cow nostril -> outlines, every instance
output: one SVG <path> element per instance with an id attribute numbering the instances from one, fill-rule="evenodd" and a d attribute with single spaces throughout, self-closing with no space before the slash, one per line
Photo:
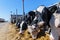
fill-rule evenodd
<path id="1" fill-rule="evenodd" d="M 57 27 L 60 28 L 60 25 Z"/>
<path id="2" fill-rule="evenodd" d="M 35 27 L 34 29 L 36 29 Z"/>
<path id="3" fill-rule="evenodd" d="M 45 26 L 47 24 L 45 23 L 42 25 Z"/>

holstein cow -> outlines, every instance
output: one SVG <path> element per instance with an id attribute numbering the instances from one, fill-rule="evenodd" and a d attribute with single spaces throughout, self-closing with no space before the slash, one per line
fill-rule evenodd
<path id="1" fill-rule="evenodd" d="M 60 8 L 58 8 L 56 12 L 52 15 L 50 22 L 51 29 L 50 40 L 60 40 L 59 38 L 60 34 Z"/>
<path id="2" fill-rule="evenodd" d="M 28 14 L 27 16 L 26 14 L 26 19 L 21 22 L 20 27 L 20 32 L 19 33 L 23 34 L 24 32 L 24 30 L 26 30 L 28 25 L 30 25 L 35 16 L 35 12 L 34 11 L 30 11 Z"/>
<path id="3" fill-rule="evenodd" d="M 50 26 L 49 23 L 52 13 L 48 10 L 49 9 L 44 6 L 41 6 L 37 8 L 37 14 L 38 12 L 41 16 L 43 21 L 44 21 L 43 25 L 41 23 L 40 25 L 38 21 L 38 26 L 42 26 L 41 25 L 43 26 L 44 25 L 44 31 L 47 31 L 49 34 L 48 30 L 50 30 Z"/>
<path id="4" fill-rule="evenodd" d="M 42 27 L 40 26 L 44 27 L 44 31 L 49 30 L 46 32 L 50 33 L 51 31 L 50 27 L 49 22 L 53 13 L 57 10 L 57 6 L 53 5 L 55 6 L 52 6 L 48 8 L 44 7 L 46 6 L 41 6 L 38 8 L 37 9 L 36 11 L 35 9 L 35 15 L 36 13 L 35 17 L 30 26 L 28 26 L 28 30 L 30 33 L 33 39 L 36 39 L 38 33 L 39 27 Z M 54 10 L 54 11 L 53 12 L 53 10 Z M 47 29 L 47 27 L 48 27 L 48 28 Z M 37 31 L 37 29 L 38 29 L 38 30 Z"/>
<path id="5" fill-rule="evenodd" d="M 36 24 L 37 24 L 38 21 L 37 14 L 30 25 L 28 25 L 28 31 L 31 35 L 33 39 L 36 39 L 37 38 L 38 30 L 39 29 Z"/>
<path id="6" fill-rule="evenodd" d="M 24 17 L 23 17 L 21 22 L 19 26 L 20 26 L 20 30 L 19 33 L 22 34 L 23 34 L 26 29 L 27 29 L 27 24 Z"/>
<path id="7" fill-rule="evenodd" d="M 35 13 L 36 14 L 34 19 L 31 24 L 31 25 L 28 26 L 28 30 L 30 33 L 33 39 L 36 39 L 37 38 L 38 30 L 40 27 L 44 27 L 44 30 L 46 30 L 46 25 L 49 25 L 49 21 L 51 17 L 51 14 L 50 16 L 51 12 L 44 6 L 40 6 L 39 9 L 38 7 Z"/>

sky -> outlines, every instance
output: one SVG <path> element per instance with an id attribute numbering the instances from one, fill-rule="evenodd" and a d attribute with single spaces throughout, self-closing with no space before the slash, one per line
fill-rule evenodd
<path id="1" fill-rule="evenodd" d="M 17 13 L 21 15 L 23 13 L 22 8 L 22 0 L 0 0 L 0 18 L 4 18 L 4 19 L 9 21 L 11 16 L 9 15 L 14 14 L 16 14 L 16 10 L 17 8 Z M 60 0 L 24 0 L 24 7 L 25 13 L 27 13 L 32 10 L 35 10 L 41 5 L 49 6 L 58 2 L 60 2 Z M 12 10 L 12 14 L 11 12 Z"/>

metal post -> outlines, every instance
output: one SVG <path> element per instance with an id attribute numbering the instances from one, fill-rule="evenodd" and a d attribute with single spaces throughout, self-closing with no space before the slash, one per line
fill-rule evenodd
<path id="1" fill-rule="evenodd" d="M 11 14 L 10 21 L 12 24 L 12 11 L 10 11 Z"/>
<path id="2" fill-rule="evenodd" d="M 16 10 L 16 24 L 17 22 L 17 8 Z"/>
<path id="3" fill-rule="evenodd" d="M 22 0 L 22 4 L 23 10 L 23 16 L 25 16 L 24 7 L 24 0 Z"/>

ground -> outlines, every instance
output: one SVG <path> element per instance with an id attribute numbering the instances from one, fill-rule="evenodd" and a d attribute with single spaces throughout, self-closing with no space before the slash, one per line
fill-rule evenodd
<path id="1" fill-rule="evenodd" d="M 13 24 L 6 22 L 4 23 L 0 23 L 0 40 L 33 40 L 29 34 L 27 33 L 27 29 L 24 34 L 25 35 L 22 35 L 18 33 L 19 31 L 20 30 L 15 28 L 17 27 Z M 41 35 L 44 33 L 40 33 L 40 36 L 35 40 L 49 40 L 49 35 L 48 34 L 44 35 Z"/>

